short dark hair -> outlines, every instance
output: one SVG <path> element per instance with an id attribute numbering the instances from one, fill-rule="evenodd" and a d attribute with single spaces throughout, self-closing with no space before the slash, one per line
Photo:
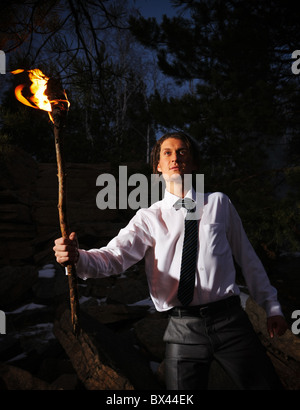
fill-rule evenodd
<path id="1" fill-rule="evenodd" d="M 199 151 L 197 146 L 195 142 L 188 135 L 183 132 L 170 132 L 163 135 L 160 139 L 156 141 L 151 153 L 151 162 L 153 174 L 158 174 L 157 168 L 160 158 L 161 144 L 166 140 L 170 138 L 175 138 L 179 139 L 185 143 L 189 151 L 192 156 L 195 167 L 199 166 L 198 165 L 199 157 Z"/>

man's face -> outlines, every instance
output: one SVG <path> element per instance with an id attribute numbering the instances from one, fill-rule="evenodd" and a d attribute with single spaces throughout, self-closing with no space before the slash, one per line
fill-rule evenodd
<path id="1" fill-rule="evenodd" d="M 160 153 L 160 159 L 157 168 L 158 172 L 162 173 L 165 180 L 176 180 L 180 175 L 181 177 L 185 174 L 191 174 L 194 169 L 193 159 L 191 154 L 189 150 L 184 141 L 176 138 L 169 138 L 162 142 Z"/>

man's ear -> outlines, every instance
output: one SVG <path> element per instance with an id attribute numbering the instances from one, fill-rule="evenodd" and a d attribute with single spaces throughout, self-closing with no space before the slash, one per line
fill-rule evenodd
<path id="1" fill-rule="evenodd" d="M 160 172 L 162 172 L 161 169 L 159 162 L 157 166 L 157 171 Z"/>

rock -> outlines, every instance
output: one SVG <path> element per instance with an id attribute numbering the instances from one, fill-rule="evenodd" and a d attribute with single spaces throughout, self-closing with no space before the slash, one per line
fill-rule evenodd
<path id="1" fill-rule="evenodd" d="M 108 292 L 110 288 L 114 287 L 119 277 L 115 276 L 110 276 L 110 277 L 98 279 L 88 279 L 84 281 L 82 281 L 82 285 L 80 288 L 80 292 L 82 296 L 89 297 L 93 297 L 98 299 L 107 298 Z"/>
<path id="2" fill-rule="evenodd" d="M 264 310 L 255 303 L 253 299 L 249 297 L 246 303 L 246 311 L 254 328 L 266 349 L 281 380 L 285 388 L 289 390 L 300 390 L 300 339 L 296 336 L 288 329 L 283 336 L 271 338 L 268 334 L 266 326 L 266 314 Z"/>
<path id="3" fill-rule="evenodd" d="M 41 379 L 53 385 L 57 379 L 62 375 L 70 374 L 71 375 L 77 375 L 70 361 L 63 348 L 57 339 L 54 339 L 50 345 L 49 343 L 49 348 L 44 351 L 40 356 L 40 363 L 39 368 L 35 375 Z"/>
<path id="4" fill-rule="evenodd" d="M 24 191 L 18 192 L 20 191 L 14 190 L 13 190 L 11 186 L 7 188 L 5 188 L 6 180 L 4 185 L 2 180 L 1 182 L 0 180 L 0 186 L 2 189 L 0 192 L 0 203 L 3 204 L 13 204 L 11 205 L 18 204 L 25 204 L 29 206 L 31 204 L 30 197 L 28 194 L 24 195 Z"/>
<path id="5" fill-rule="evenodd" d="M 166 314 L 158 312 L 154 312 L 156 313 L 149 314 L 144 318 L 140 320 L 134 324 L 134 328 L 137 338 L 142 346 L 158 361 L 162 361 L 164 357 L 165 348 L 165 344 L 163 340 L 164 333 L 168 322 L 168 318 Z"/>
<path id="6" fill-rule="evenodd" d="M 2 203 L 4 202 L 0 203 L 0 209 L 1 221 L 4 222 L 20 222 L 24 224 L 31 224 L 32 220 L 29 206 L 21 203 L 14 204 L 10 203 Z"/>
<path id="7" fill-rule="evenodd" d="M 46 382 L 39 379 L 35 377 L 27 371 L 7 364 L 0 363 L 0 389 L 5 390 L 57 390 L 57 388 L 50 385 Z"/>
<path id="8" fill-rule="evenodd" d="M 33 286 L 34 296 L 36 303 L 45 304 L 53 304 L 63 298 L 67 298 L 69 294 L 68 279 L 63 270 L 59 268 L 55 273 L 53 277 L 48 277 L 40 278 Z"/>
<path id="9" fill-rule="evenodd" d="M 54 332 L 67 353 L 79 378 L 88 390 L 119 390 L 150 389 L 157 388 L 158 385 L 149 367 L 147 367 L 145 359 L 139 355 L 138 351 L 122 335 L 118 335 L 83 312 L 81 312 L 81 321 L 82 329 L 77 339 L 72 332 L 70 320 L 70 313 L 67 309 L 59 320 L 55 322 Z"/>
<path id="10" fill-rule="evenodd" d="M 23 353 L 23 350 L 19 339 L 15 338 L 12 334 L 8 334 L 4 336 L 0 336 L 0 362 L 5 362 Z"/>
<path id="11" fill-rule="evenodd" d="M 79 381 L 78 382 L 78 378 L 76 374 L 61 374 L 52 384 L 51 382 L 51 387 L 55 388 L 53 389 L 66 390 L 77 390 Z"/>
<path id="12" fill-rule="evenodd" d="M 7 313 L 7 331 L 12 335 L 14 331 L 21 333 L 26 329 L 43 323 L 52 323 L 54 316 L 54 310 L 52 306 L 38 305 L 32 303 L 23 306 L 19 309 L 16 309 L 15 311 Z"/>
<path id="13" fill-rule="evenodd" d="M 149 297 L 149 290 L 146 279 L 145 273 L 139 275 L 135 274 L 126 276 L 128 277 L 118 279 L 115 286 L 109 289 L 107 295 L 107 302 L 111 303 L 132 304 L 145 299 Z"/>
<path id="14" fill-rule="evenodd" d="M 38 279 L 38 272 L 36 268 L 32 266 L 23 266 L 21 267 L 7 266 L 0 269 L 0 280 L 1 284 L 0 291 L 0 295 L 1 307 L 12 305 L 16 303 L 19 303 L 24 300 L 27 296 L 33 285 Z"/>
<path id="15" fill-rule="evenodd" d="M 1 166 L 0 183 L 0 213 L 1 219 L 0 228 L 0 239 L 2 243 L 0 253 L 0 265 L 14 265 L 27 264 L 32 262 L 34 250 L 30 243 L 35 235 L 35 225 L 32 218 L 31 209 L 34 196 L 36 179 L 38 171 L 38 165 L 28 154 L 17 147 L 11 146 L 4 146 L 0 155 Z"/>
<path id="16" fill-rule="evenodd" d="M 32 245 L 30 238 L 15 238 L 9 239 L 9 236 L 14 234 L 12 233 L 8 233 L 7 236 L 1 245 L 0 256 L 0 266 L 19 266 L 26 265 L 34 263 L 34 248 Z M 22 226 L 20 226 L 20 231 L 22 230 Z M 16 229 L 15 225 L 13 229 Z M 28 236 L 28 233 L 25 234 Z M 27 229 L 27 227 L 24 228 Z"/>
<path id="17" fill-rule="evenodd" d="M 0 266 L 31 264 L 33 262 L 40 264 L 48 262 L 53 254 L 53 241 L 60 235 L 59 220 L 57 206 L 58 189 L 57 164 L 53 163 L 46 164 L 38 163 L 25 152 L 17 147 L 9 146 L 3 148 L 0 154 L 1 167 L 0 184 L 0 239 L 2 243 L 0 251 Z M 111 163 L 95 164 L 67 164 L 67 211 L 70 228 L 77 232 L 82 246 L 87 248 L 104 246 L 128 221 L 128 211 L 113 209 L 99 210 L 95 200 L 100 188 L 96 186 L 97 177 L 103 173 L 113 173 Z M 137 164 L 128 164 L 130 168 L 138 168 Z"/>
<path id="18" fill-rule="evenodd" d="M 82 309 L 101 323 L 106 324 L 118 323 L 130 321 L 135 321 L 140 319 L 147 314 L 148 306 L 128 306 L 119 304 L 115 305 L 112 304 L 108 305 L 98 305 L 98 303 L 94 303 L 96 304 L 81 305 L 81 309 Z"/>
<path id="19" fill-rule="evenodd" d="M 34 159 L 26 152 L 16 146 L 4 146 L 1 152 L 1 164 L 0 187 L 4 190 L 10 190 L 16 193 L 14 196 L 20 198 L 18 199 L 25 203 L 31 203 L 31 194 L 35 187 L 35 183 L 38 171 L 38 165 Z"/>

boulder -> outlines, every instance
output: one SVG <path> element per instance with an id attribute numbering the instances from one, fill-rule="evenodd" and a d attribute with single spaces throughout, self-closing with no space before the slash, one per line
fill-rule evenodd
<path id="1" fill-rule="evenodd" d="M 18 193 L 19 198 L 22 198 L 22 202 L 29 203 L 31 202 L 31 194 L 35 187 L 35 183 L 38 171 L 38 164 L 28 153 L 16 146 L 7 145 L 2 148 L 1 153 L 1 163 L 0 186 L 3 190 L 11 190 Z"/>
<path id="2" fill-rule="evenodd" d="M 85 313 L 81 311 L 81 330 L 79 335 L 75 337 L 72 331 L 70 319 L 70 313 L 67 309 L 61 316 L 59 320 L 55 322 L 54 333 L 66 351 L 78 376 L 84 385 L 88 390 L 131 390 L 138 389 L 143 390 L 159 388 L 159 385 L 154 377 L 146 360 L 133 345 L 131 341 L 123 335 L 117 335 L 111 330 L 104 325 L 95 320 Z"/>
<path id="3" fill-rule="evenodd" d="M 300 338 L 296 336 L 288 329 L 284 335 L 275 337 L 271 339 L 267 332 L 266 323 L 266 313 L 253 299 L 249 297 L 246 303 L 246 311 L 252 324 L 262 343 L 266 348 L 276 370 L 284 386 L 288 390 L 300 390 Z"/>
<path id="4" fill-rule="evenodd" d="M 107 302 L 110 303 L 133 304 L 149 297 L 149 290 L 146 279 L 146 275 L 143 271 L 139 274 L 135 272 L 132 273 L 128 272 L 125 277 L 119 278 L 114 286 L 109 289 L 107 293 Z"/>
<path id="5" fill-rule="evenodd" d="M 168 322 L 168 318 L 166 314 L 158 312 L 154 312 L 149 314 L 144 318 L 138 321 L 134 324 L 134 328 L 136 336 L 140 343 L 151 356 L 160 362 L 164 357 L 165 348 L 165 344 L 163 340 L 164 333 Z"/>
<path id="6" fill-rule="evenodd" d="M 0 266 L 13 265 L 17 266 L 31 263 L 34 253 L 34 249 L 31 243 L 35 235 L 35 225 L 32 218 L 31 209 L 35 194 L 35 184 L 38 172 L 38 166 L 31 156 L 19 148 L 14 146 L 4 146 L 1 152 L 0 159 L 1 164 L 0 185 L 0 239 L 1 243 L 0 256 Z"/>
<path id="7" fill-rule="evenodd" d="M 53 305 L 61 300 L 69 298 L 68 278 L 63 269 L 54 269 L 54 265 L 48 265 L 53 266 L 54 274 L 52 277 L 39 277 L 39 280 L 33 284 L 34 300 L 37 302 L 35 303 Z"/>
<path id="8" fill-rule="evenodd" d="M 19 303 L 28 297 L 28 293 L 31 291 L 33 284 L 37 282 L 38 278 L 38 273 L 37 269 L 33 266 L 23 266 L 19 267 L 13 266 L 7 266 L 0 269 L 0 280 L 1 284 L 0 291 L 0 301 L 2 307 Z"/>
<path id="9" fill-rule="evenodd" d="M 52 386 L 46 382 L 41 380 L 34 376 L 29 372 L 20 368 L 6 364 L 0 363 L 0 390 L 57 390 L 57 388 Z"/>
<path id="10" fill-rule="evenodd" d="M 81 305 L 81 308 L 91 316 L 101 323 L 106 324 L 120 324 L 126 322 L 135 322 L 143 317 L 147 314 L 148 306 L 130 306 L 119 304 L 113 305 L 115 304 L 103 305 L 99 306 L 97 302 L 93 303 L 89 302 Z"/>

